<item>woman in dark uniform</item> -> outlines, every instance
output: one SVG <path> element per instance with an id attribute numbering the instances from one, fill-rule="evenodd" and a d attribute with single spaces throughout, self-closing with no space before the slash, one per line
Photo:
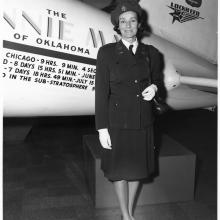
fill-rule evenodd
<path id="1" fill-rule="evenodd" d="M 162 83 L 162 73 L 160 67 L 160 56 L 159 52 L 155 47 L 138 42 L 137 37 L 138 32 L 141 28 L 140 20 L 142 13 L 142 9 L 136 1 L 128 0 L 124 0 L 119 3 L 111 14 L 111 21 L 114 26 L 114 30 L 120 33 L 121 38 L 120 42 L 107 44 L 100 48 L 97 57 L 97 67 L 95 93 L 95 103 L 96 127 L 99 133 L 99 139 L 102 146 L 101 167 L 106 177 L 113 182 L 120 206 L 122 214 L 124 220 L 134 220 L 133 213 L 133 207 L 134 201 L 140 180 L 149 177 L 154 170 L 154 155 L 153 128 L 154 116 L 152 110 L 152 100 Z M 149 84 L 150 73 L 151 75 L 151 84 Z"/>

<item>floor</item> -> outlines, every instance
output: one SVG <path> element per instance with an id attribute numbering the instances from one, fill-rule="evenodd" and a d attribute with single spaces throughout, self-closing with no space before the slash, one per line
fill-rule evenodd
<path id="1" fill-rule="evenodd" d="M 13 118 L 4 118 L 4 129 L 14 125 L 29 124 L 33 124 L 32 129 L 24 141 L 15 141 L 4 138 L 3 150 L 4 164 L 3 175 L 3 194 L 4 206 L 3 210 L 4 220 L 120 220 L 120 213 L 118 209 L 109 209 L 95 210 L 85 182 L 84 174 L 82 170 L 82 134 L 95 134 L 94 121 L 94 116 L 86 116 L 82 117 L 68 117 L 24 118 L 19 119 Z M 197 162 L 195 192 L 195 198 L 193 201 L 151 205 L 139 207 L 135 214 L 136 220 L 213 220 L 217 219 L 217 113 L 204 110 L 192 110 L 190 111 L 172 112 L 159 117 L 157 129 L 159 133 L 165 133 L 169 135 L 192 151 L 197 155 Z"/>

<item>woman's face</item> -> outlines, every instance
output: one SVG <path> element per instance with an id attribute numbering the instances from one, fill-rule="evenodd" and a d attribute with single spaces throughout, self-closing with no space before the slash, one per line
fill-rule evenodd
<path id="1" fill-rule="evenodd" d="M 139 26 L 137 15 L 135 12 L 131 11 L 129 11 L 122 13 L 119 17 L 119 29 L 121 33 L 123 39 L 130 41 L 133 41 L 136 37 L 136 36 Z"/>

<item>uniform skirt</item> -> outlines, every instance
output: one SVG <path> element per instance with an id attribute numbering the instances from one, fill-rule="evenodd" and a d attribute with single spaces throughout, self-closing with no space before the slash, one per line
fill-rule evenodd
<path id="1" fill-rule="evenodd" d="M 154 153 L 153 130 L 153 125 L 145 129 L 126 129 L 110 128 L 109 131 L 111 139 L 112 148 L 111 150 L 102 148 L 101 161 L 101 169 L 103 170 L 105 177 L 111 181 L 126 180 L 130 181 L 143 179 L 149 177 L 154 171 Z"/>

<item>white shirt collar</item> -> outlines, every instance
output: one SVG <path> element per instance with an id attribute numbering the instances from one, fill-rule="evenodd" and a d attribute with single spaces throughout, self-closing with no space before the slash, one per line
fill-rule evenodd
<path id="1" fill-rule="evenodd" d="M 133 47 L 132 50 L 135 55 L 138 46 L 138 42 L 136 37 L 136 40 L 132 43 Z M 132 44 L 131 43 L 123 39 L 121 39 L 123 43 L 126 47 L 128 49 L 130 48 L 128 47 Z"/>

